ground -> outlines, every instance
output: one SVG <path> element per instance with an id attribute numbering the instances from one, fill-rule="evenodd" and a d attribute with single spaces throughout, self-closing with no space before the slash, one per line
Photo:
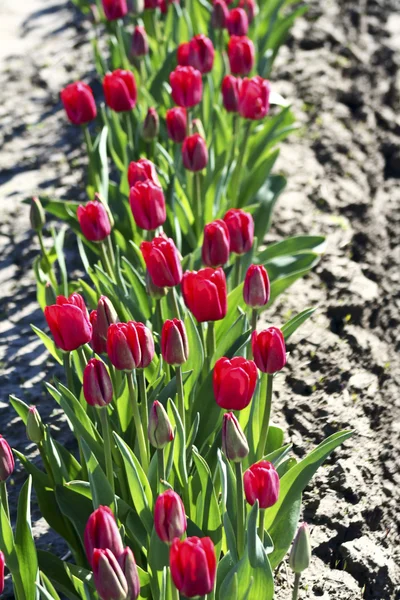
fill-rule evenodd
<path id="1" fill-rule="evenodd" d="M 298 456 L 336 430 L 350 427 L 356 432 L 353 438 L 337 450 L 304 493 L 304 518 L 312 527 L 313 559 L 302 580 L 301 597 L 343 600 L 400 599 L 399 504 L 400 465 L 399 330 L 400 288 L 399 251 L 400 221 L 400 21 L 398 0 L 312 0 L 307 15 L 296 25 L 277 62 L 271 85 L 291 101 L 301 129 L 284 143 L 276 170 L 288 176 L 288 187 L 277 205 L 270 242 L 295 234 L 326 234 L 327 249 L 318 267 L 309 277 L 296 283 L 264 316 L 269 323 L 278 325 L 307 306 L 318 306 L 315 316 L 291 339 L 289 363 L 276 382 L 274 420 L 285 428 Z M 0 4 L 0 141 L 1 148 L 0 203 L 0 283 L 2 287 L 0 337 L 2 383 L 0 401 L 0 432 L 17 448 L 33 453 L 25 441 L 25 432 L 7 403 L 10 392 L 36 404 L 46 420 L 51 416 L 59 438 L 65 440 L 65 430 L 48 397 L 43 395 L 41 381 L 51 365 L 28 327 L 31 322 L 43 327 L 43 317 L 37 308 L 31 266 L 38 247 L 29 230 L 28 212 L 20 199 L 43 190 L 58 197 L 78 197 L 83 187 L 78 135 L 66 123 L 57 97 L 61 86 L 85 74 L 90 80 L 90 51 L 85 24 L 77 18 L 70 6 L 61 1 L 31 0 L 15 10 L 14 3 L 2 0 Z M 42 548 L 50 544 L 55 552 L 62 552 L 34 510 L 35 534 Z M 284 563 L 279 570 L 277 600 L 289 599 L 292 576 Z M 16 490 L 24 476 L 19 467 L 13 481 Z"/>

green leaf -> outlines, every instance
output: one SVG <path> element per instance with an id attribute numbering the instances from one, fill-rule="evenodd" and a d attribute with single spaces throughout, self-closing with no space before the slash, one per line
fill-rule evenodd
<path id="1" fill-rule="evenodd" d="M 191 377 L 189 377 L 185 386 L 185 395 L 188 397 L 201 373 L 204 362 L 204 351 L 202 343 L 191 313 L 188 311 L 184 321 L 188 339 L 189 355 L 188 359 L 184 366 L 184 371 L 192 371 Z"/>
<path id="2" fill-rule="evenodd" d="M 92 492 L 93 505 L 94 509 L 98 508 L 100 505 L 112 507 L 114 505 L 115 497 L 108 480 L 105 474 L 101 468 L 95 456 L 83 439 L 81 443 L 89 478 L 90 487 Z"/>
<path id="3" fill-rule="evenodd" d="M 325 237 L 321 236 L 314 236 L 302 235 L 287 238 L 279 242 L 271 244 L 257 255 L 256 260 L 257 264 L 263 264 L 275 257 L 287 255 L 293 255 L 301 253 L 305 251 L 312 251 L 321 254 L 325 248 Z"/>
<path id="4" fill-rule="evenodd" d="M 36 582 L 38 575 L 38 562 L 35 545 L 32 534 L 30 505 L 31 497 L 31 487 L 32 479 L 30 475 L 22 488 L 19 495 L 16 527 L 15 536 L 15 547 L 18 559 L 20 576 L 23 586 L 26 600 L 35 600 L 37 595 Z"/>
<path id="5" fill-rule="evenodd" d="M 254 202 L 259 205 L 253 216 L 255 224 L 255 236 L 261 244 L 270 228 L 272 220 L 272 214 L 276 203 L 280 195 L 283 191 L 286 185 L 286 179 L 280 175 L 273 175 L 268 178 L 266 182 L 259 190 L 255 197 Z"/>
<path id="6" fill-rule="evenodd" d="M 303 311 L 295 316 L 282 326 L 281 330 L 284 335 L 286 342 L 290 337 L 307 319 L 311 317 L 314 312 L 315 312 L 316 308 L 310 308 Z"/>
<path id="7" fill-rule="evenodd" d="M 296 533 L 301 510 L 301 502 L 302 498 L 300 494 L 286 510 L 284 519 L 280 518 L 275 520 L 268 532 L 273 541 L 274 549 L 269 557 L 272 568 L 275 568 L 282 561 L 288 550 Z"/>
<path id="8" fill-rule="evenodd" d="M 37 335 L 43 343 L 51 355 L 59 364 L 63 364 L 62 352 L 57 347 L 52 339 L 46 334 L 41 330 L 35 326 L 31 324 L 31 328 Z"/>
<path id="9" fill-rule="evenodd" d="M 167 411 L 173 430 L 175 427 L 176 431 L 174 440 L 173 457 L 173 462 L 176 474 L 178 478 L 180 486 L 183 487 L 187 486 L 188 480 L 186 461 L 186 437 L 182 422 L 179 413 L 175 404 L 169 397 L 167 407 Z"/>
<path id="10" fill-rule="evenodd" d="M 26 425 L 29 412 L 29 406 L 21 400 L 16 397 L 17 396 L 12 395 L 11 394 L 9 398 L 11 404 L 18 415 L 21 418 L 25 425 Z"/>

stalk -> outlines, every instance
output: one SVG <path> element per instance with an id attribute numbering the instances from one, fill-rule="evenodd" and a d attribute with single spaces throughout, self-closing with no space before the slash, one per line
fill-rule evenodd
<path id="1" fill-rule="evenodd" d="M 122 67 L 129 70 L 130 66 L 129 59 L 128 61 L 123 35 L 122 20 L 118 19 L 116 22 L 116 35 L 121 56 Z"/>
<path id="2" fill-rule="evenodd" d="M 263 378 L 266 378 L 266 399 L 261 431 L 258 449 L 257 456 L 257 460 L 261 460 L 264 454 L 266 444 L 268 436 L 269 425 L 271 410 L 272 401 L 273 379 L 273 374 L 264 374 Z"/>
<path id="3" fill-rule="evenodd" d="M 129 112 L 126 112 L 126 119 L 125 117 L 126 125 L 126 129 L 128 140 L 128 148 L 133 156 L 134 145 L 134 138 L 131 119 L 131 116 Z M 132 156 L 128 156 L 129 160 Z"/>
<path id="4" fill-rule="evenodd" d="M 251 126 L 252 124 L 251 120 L 248 120 L 245 125 L 244 135 L 242 144 L 239 155 L 238 162 L 235 169 L 232 180 L 232 202 L 233 206 L 237 206 L 240 189 L 242 171 L 244 159 L 246 154 L 247 146 L 251 130 Z"/>
<path id="5" fill-rule="evenodd" d="M 245 518 L 244 503 L 243 476 L 242 470 L 242 466 L 241 462 L 235 463 L 236 479 L 237 510 L 237 547 L 239 560 L 242 556 L 244 551 L 244 522 Z"/>
<path id="6" fill-rule="evenodd" d="M 6 481 L 2 481 L 1 483 L 0 481 L 0 492 L 1 504 L 2 504 L 8 520 L 10 523 L 10 513 L 9 509 L 8 496 L 6 484 Z"/>
<path id="7" fill-rule="evenodd" d="M 87 361 L 86 356 L 82 345 L 77 350 L 78 353 L 81 366 L 82 372 L 84 371 L 87 365 Z"/>
<path id="8" fill-rule="evenodd" d="M 301 574 L 299 573 L 295 573 L 294 583 L 294 587 L 293 591 L 292 600 L 296 600 L 298 599 L 299 589 L 300 580 Z"/>
<path id="9" fill-rule="evenodd" d="M 104 451 L 106 467 L 106 472 L 107 478 L 112 490 L 114 497 L 115 495 L 115 491 L 114 478 L 112 456 L 112 444 L 111 433 L 108 418 L 108 414 L 107 407 L 101 407 L 99 411 L 100 413 L 100 418 L 102 425 L 103 436 L 104 442 Z"/>
<path id="10" fill-rule="evenodd" d="M 172 301 L 174 311 L 177 318 L 179 319 L 181 318 L 180 313 L 179 307 L 176 294 L 175 289 L 173 286 L 171 289 L 170 287 L 170 297 Z"/>
<path id="11" fill-rule="evenodd" d="M 144 369 L 137 369 L 137 377 L 139 390 L 141 413 L 141 417 L 143 429 L 146 434 L 148 430 L 148 405 L 147 396 L 146 381 Z M 148 439 L 149 438 L 145 437 L 146 443 L 146 450 L 148 457 L 150 452 Z"/>
<path id="12" fill-rule="evenodd" d="M 175 586 L 173 581 L 170 569 L 169 567 L 168 569 L 170 577 L 171 591 L 171 600 L 180 600 L 180 596 L 179 592 Z"/>
<path id="13" fill-rule="evenodd" d="M 264 543 L 264 539 L 265 519 L 265 509 L 260 509 L 259 526 L 258 531 L 258 535 L 262 543 Z"/>
<path id="14" fill-rule="evenodd" d="M 115 258 L 114 249 L 112 243 L 111 235 L 109 235 L 106 237 L 105 244 L 106 242 L 108 256 L 112 266 L 113 268 L 115 264 Z"/>
<path id="15" fill-rule="evenodd" d="M 130 396 L 131 398 L 134 422 L 135 426 L 141 462 L 144 470 L 146 473 L 148 470 L 149 464 L 144 434 L 137 400 L 137 396 L 133 377 L 133 373 L 132 371 L 126 374 L 127 378 Z"/>
<path id="16" fill-rule="evenodd" d="M 55 290 L 56 292 L 58 287 L 58 286 L 56 278 L 54 274 L 52 266 L 48 257 L 48 255 L 44 245 L 43 235 L 41 230 L 40 229 L 37 233 L 42 254 L 46 263 L 46 265 L 48 269 L 48 273 L 50 280 L 51 283 Z"/>
<path id="17" fill-rule="evenodd" d="M 251 312 L 251 334 L 249 343 L 248 348 L 248 359 L 253 359 L 252 347 L 251 338 L 252 340 L 252 335 L 257 328 L 258 312 L 257 308 L 253 308 Z"/>
<path id="18" fill-rule="evenodd" d="M 238 255 L 235 262 L 233 272 L 233 289 L 235 289 L 240 284 L 241 280 L 242 265 L 241 264 L 241 257 L 242 256 Z"/>
<path id="19" fill-rule="evenodd" d="M 72 373 L 71 362 L 71 353 L 66 351 L 63 355 L 63 362 L 64 370 L 66 375 L 67 385 L 68 389 L 74 394 L 73 372 Z"/>
<path id="20" fill-rule="evenodd" d="M 199 171 L 194 174 L 194 196 L 195 224 L 197 232 L 198 237 L 200 237 L 202 230 L 203 226 L 202 209 L 201 184 L 201 175 Z"/>
<path id="21" fill-rule="evenodd" d="M 215 321 L 209 321 L 208 324 L 206 341 L 207 353 L 208 362 L 209 364 L 209 369 L 211 366 L 211 361 L 216 349 L 216 342 L 215 325 Z"/>
<path id="22" fill-rule="evenodd" d="M 114 279 L 114 275 L 112 267 L 109 258 L 106 245 L 104 241 L 103 241 L 99 244 L 100 248 L 101 260 L 104 268 L 106 272 L 110 277 L 113 281 Z"/>
<path id="23" fill-rule="evenodd" d="M 161 480 L 165 480 L 165 467 L 164 454 L 164 450 L 163 448 L 161 449 L 157 449 L 157 455 L 158 473 L 158 477 L 159 491 L 161 494 L 161 483 L 160 485 Z"/>
<path id="24" fill-rule="evenodd" d="M 184 389 L 182 373 L 182 368 L 180 365 L 176 367 L 177 396 L 178 394 L 178 410 L 180 417 L 182 421 L 183 429 L 184 433 L 186 431 L 185 426 L 185 412 L 184 393 Z"/>

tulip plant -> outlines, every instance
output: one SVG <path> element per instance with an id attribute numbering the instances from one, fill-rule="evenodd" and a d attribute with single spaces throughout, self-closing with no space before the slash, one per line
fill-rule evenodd
<path id="1" fill-rule="evenodd" d="M 296 127 L 289 106 L 268 81 L 277 52 L 294 20 L 305 8 L 288 0 L 268 0 L 258 7 L 254 0 L 241 0 L 228 8 L 224 0 L 185 0 L 184 5 L 168 0 L 135 0 L 129 12 L 126 0 L 103 0 L 92 5 L 83 0 L 74 1 L 94 19 L 92 44 L 97 72 L 103 86 L 104 100 L 96 101 L 88 84 L 73 82 L 60 93 L 67 117 L 84 139 L 88 155 L 87 202 L 62 201 L 44 197 L 31 200 L 31 220 L 42 250 L 34 264 L 38 302 L 44 313 L 48 331 L 32 327 L 64 373 L 44 382 L 48 395 L 63 411 L 76 447 L 71 451 L 60 443 L 50 423 L 43 423 L 37 410 L 12 395 L 11 403 L 27 427 L 27 436 L 38 448 L 42 465 L 35 464 L 0 436 L 0 582 L 3 587 L 4 562 L 10 572 L 16 600 L 56 599 L 114 600 L 199 598 L 213 600 L 271 600 L 274 596 L 274 571 L 284 559 L 296 534 L 304 488 L 323 461 L 352 432 L 337 432 L 297 462 L 283 430 L 274 423 L 274 380 L 286 366 L 286 341 L 314 311 L 306 308 L 286 322 L 264 328 L 261 315 L 279 295 L 317 263 L 323 242 L 320 236 L 298 236 L 264 246 L 274 206 L 286 183 L 282 175 L 271 173 L 279 152 L 277 144 Z M 69 551 L 62 557 L 35 547 L 30 524 L 31 485 L 43 517 L 53 531 L 64 539 Z M 301 526 L 289 560 L 295 575 L 293 598 L 299 596 L 300 574 L 311 560 L 308 530 Z M 16 526 L 10 522 L 6 486 L 17 457 L 29 476 L 20 493 Z M 70 279 L 63 247 L 66 230 L 75 232 L 80 260 L 80 278 Z M 53 245 L 47 244 L 45 211 L 62 222 L 51 230 Z"/>

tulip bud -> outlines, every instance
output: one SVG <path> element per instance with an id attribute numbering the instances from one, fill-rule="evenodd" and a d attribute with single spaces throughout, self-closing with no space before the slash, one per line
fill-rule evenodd
<path id="1" fill-rule="evenodd" d="M 168 490 L 158 496 L 155 504 L 154 513 L 154 524 L 157 535 L 163 542 L 171 544 L 175 538 L 181 538 L 187 528 L 187 522 L 184 505 L 179 495 L 174 490 Z"/>
<path id="2" fill-rule="evenodd" d="M 258 374 L 255 363 L 251 360 L 247 360 L 242 357 L 234 357 L 230 359 L 222 357 L 215 362 L 213 374 L 213 385 L 214 395 L 217 403 L 221 408 L 229 410 L 242 410 L 248 406 L 253 396 L 256 387 Z"/>
<path id="3" fill-rule="evenodd" d="M 162 449 L 175 438 L 169 418 L 162 404 L 158 400 L 154 401 L 149 414 L 148 437 L 152 446 L 158 449 Z"/>
<path id="4" fill-rule="evenodd" d="M 137 58 L 144 56 L 149 53 L 149 48 L 146 31 L 144 27 L 139 25 L 135 27 L 133 34 L 131 50 L 133 56 Z"/>
<path id="5" fill-rule="evenodd" d="M 239 95 L 239 113 L 244 118 L 254 120 L 259 120 L 264 118 L 268 114 L 270 103 L 270 93 L 271 91 L 270 82 L 258 76 L 256 76 L 250 79 L 246 78 L 243 80 Z"/>
<path id="6" fill-rule="evenodd" d="M 270 295 L 270 284 L 267 271 L 263 265 L 251 265 L 248 269 L 245 278 L 243 290 L 243 295 L 245 303 L 252 308 L 260 308 L 264 306 L 268 303 Z"/>
<path id="7" fill-rule="evenodd" d="M 245 36 L 232 36 L 229 41 L 228 46 L 228 55 L 231 73 L 235 75 L 248 75 L 254 66 L 255 58 L 255 49 L 252 40 Z"/>
<path id="8" fill-rule="evenodd" d="M 214 588 L 216 573 L 216 563 L 215 548 L 212 540 L 208 537 L 200 538 L 193 536 L 182 541 L 175 539 L 172 544 L 170 552 L 170 563 L 171 575 L 175 586 L 185 597 L 190 598 L 208 595 Z"/>
<path id="9" fill-rule="evenodd" d="M 238 7 L 241 8 L 245 10 L 248 17 L 249 25 L 254 19 L 254 18 L 258 12 L 258 7 L 255 1 L 256 0 L 239 0 L 239 2 Z"/>
<path id="10" fill-rule="evenodd" d="M 128 178 L 129 188 L 133 187 L 136 183 L 140 182 L 144 182 L 150 180 L 159 187 L 161 186 L 157 173 L 155 166 L 150 160 L 146 159 L 139 159 L 138 161 L 130 163 L 128 169 Z"/>
<path id="11" fill-rule="evenodd" d="M 146 181 L 137 183 L 130 189 L 129 201 L 132 213 L 137 226 L 145 230 L 151 231 L 162 225 L 166 219 L 166 207 L 165 200 L 162 188 L 149 179 Z"/>
<path id="12" fill-rule="evenodd" d="M 225 413 L 223 417 L 222 434 L 222 448 L 224 453 L 228 460 L 235 462 L 241 462 L 249 453 L 249 447 L 244 433 L 241 428 L 239 423 L 234 414 L 231 412 L 229 413 Z"/>
<path id="13" fill-rule="evenodd" d="M 77 217 L 83 234 L 89 241 L 100 242 L 110 235 L 111 231 L 111 224 L 106 210 L 103 204 L 98 201 L 90 201 L 84 206 L 82 205 L 78 206 L 77 213 Z"/>
<path id="14" fill-rule="evenodd" d="M 45 298 L 46 306 L 48 306 L 52 305 L 56 303 L 56 294 L 52 285 L 49 281 L 45 286 Z"/>
<path id="15" fill-rule="evenodd" d="M 202 248 L 202 262 L 209 267 L 217 267 L 222 266 L 228 262 L 230 250 L 230 238 L 228 228 L 223 220 L 220 219 L 206 225 L 204 229 L 204 236 Z"/>
<path id="16" fill-rule="evenodd" d="M 203 74 L 210 72 L 213 66 L 215 51 L 211 40 L 203 34 L 198 34 L 189 43 L 187 63 L 178 63 L 181 64 L 187 64 L 198 70 Z"/>
<path id="17" fill-rule="evenodd" d="M 37 232 L 41 231 L 45 224 L 46 219 L 45 218 L 45 213 L 42 205 L 38 197 L 33 197 L 30 209 L 30 220 L 32 229 Z"/>
<path id="18" fill-rule="evenodd" d="M 189 61 L 189 57 L 190 49 L 189 42 L 183 42 L 178 46 L 177 51 L 177 56 L 176 54 L 178 65 L 181 66 L 188 66 L 190 65 Z"/>
<path id="19" fill-rule="evenodd" d="M 228 75 L 223 78 L 221 91 L 222 91 L 223 104 L 225 108 L 228 112 L 238 112 L 239 100 L 239 92 L 241 84 L 241 79 L 237 78 L 232 75 Z"/>
<path id="20" fill-rule="evenodd" d="M 11 474 L 13 473 L 14 469 L 14 459 L 12 451 L 7 441 L 0 435 L 0 482 L 6 481 Z"/>
<path id="21" fill-rule="evenodd" d="M 215 29 L 225 29 L 226 25 L 229 15 L 229 10 L 225 1 L 223 0 L 214 0 L 213 4 L 213 8 L 211 20 L 212 26 Z"/>
<path id="22" fill-rule="evenodd" d="M 282 369 L 286 363 L 286 350 L 284 337 L 282 331 L 275 327 L 271 327 L 259 333 L 255 331 L 253 332 L 251 341 L 254 360 L 258 368 L 265 373 L 272 374 Z"/>
<path id="23" fill-rule="evenodd" d="M 4 554 L 1 550 L 0 552 L 0 595 L 3 593 L 4 589 L 4 575 L 5 559 Z"/>
<path id="24" fill-rule="evenodd" d="M 110 21 L 120 19 L 124 17 L 128 12 L 127 0 L 102 0 L 102 3 L 106 19 Z"/>
<path id="25" fill-rule="evenodd" d="M 279 496 L 280 482 L 278 473 L 272 463 L 267 461 L 259 461 L 246 470 L 243 478 L 245 495 L 248 503 L 252 506 L 258 500 L 260 509 L 265 509 L 274 505 L 277 501 Z"/>
<path id="26" fill-rule="evenodd" d="M 196 118 L 192 120 L 192 130 L 193 134 L 199 134 L 204 140 L 206 137 L 206 135 L 202 121 L 198 118 Z"/>
<path id="27" fill-rule="evenodd" d="M 130 321 L 127 323 L 116 323 L 109 326 L 107 337 L 107 353 L 113 365 L 119 370 L 125 370 L 129 371 L 138 368 L 145 368 L 152 362 L 154 355 L 154 340 L 151 332 L 143 323 Z"/>
<path id="28" fill-rule="evenodd" d="M 98 332 L 101 337 L 105 340 L 107 340 L 107 334 L 109 326 L 112 324 L 119 322 L 118 316 L 116 311 L 111 301 L 108 297 L 102 295 L 98 301 L 97 310 L 97 320 Z"/>
<path id="29" fill-rule="evenodd" d="M 174 366 L 181 365 L 187 361 L 189 352 L 187 336 L 185 327 L 183 321 L 176 318 L 172 320 L 167 320 L 163 325 L 161 335 L 161 349 L 164 360 L 169 364 Z"/>
<path id="30" fill-rule="evenodd" d="M 30 406 L 27 419 L 26 430 L 27 436 L 29 440 L 37 444 L 39 444 L 44 438 L 44 429 L 42 421 L 39 412 L 35 406 Z"/>
<path id="31" fill-rule="evenodd" d="M 84 370 L 83 377 L 83 390 L 85 399 L 89 405 L 100 407 L 107 406 L 112 401 L 113 395 L 113 389 L 110 377 L 105 365 L 101 360 L 93 358 L 89 361 Z"/>
<path id="32" fill-rule="evenodd" d="M 94 549 L 92 563 L 94 583 L 101 600 L 126 600 L 128 592 L 128 585 L 123 572 L 115 556 L 110 549 L 99 549 Z"/>
<path id="33" fill-rule="evenodd" d="M 121 555 L 123 551 L 123 544 L 119 530 L 113 514 L 109 507 L 105 506 L 99 506 L 90 516 L 85 527 L 84 538 L 84 544 L 88 561 L 92 567 L 93 554 L 95 549 L 109 549 L 116 557 Z"/>
<path id="34" fill-rule="evenodd" d="M 106 353 L 106 341 L 100 334 L 98 320 L 98 310 L 92 310 L 89 316 L 92 327 L 92 333 L 91 346 L 93 350 L 96 354 L 101 354 Z"/>
<path id="35" fill-rule="evenodd" d="M 185 139 L 182 146 L 182 159 L 185 168 L 193 172 L 197 172 L 205 168 L 208 162 L 208 152 L 205 140 L 198 134 L 194 134 Z"/>
<path id="36" fill-rule="evenodd" d="M 140 591 L 140 584 L 138 572 L 133 552 L 129 547 L 126 547 L 123 552 L 118 559 L 118 562 L 125 577 L 128 587 L 128 591 L 127 600 L 135 600 L 139 597 Z"/>
<path id="37" fill-rule="evenodd" d="M 166 122 L 168 137 L 176 143 L 182 143 L 186 137 L 187 127 L 187 113 L 185 108 L 181 107 L 177 107 L 167 110 L 166 117 Z"/>
<path id="38" fill-rule="evenodd" d="M 230 251 L 240 255 L 244 254 L 250 250 L 253 244 L 254 238 L 254 221 L 252 215 L 240 209 L 231 209 L 224 215 L 224 220 L 228 228 L 230 236 Z"/>
<path id="39" fill-rule="evenodd" d="M 235 8 L 230 11 L 227 21 L 227 28 L 230 36 L 244 36 L 248 33 L 249 24 L 248 17 L 246 11 L 242 8 Z"/>
<path id="40" fill-rule="evenodd" d="M 156 108 L 149 108 L 143 124 L 142 132 L 142 136 L 145 141 L 151 141 L 157 137 L 159 132 L 159 117 Z"/>
<path id="41" fill-rule="evenodd" d="M 157 300 L 158 300 L 164 297 L 168 292 L 168 288 L 164 287 L 160 287 L 155 285 L 148 271 L 146 271 L 146 290 L 148 295 L 153 298 Z"/>
<path id="42" fill-rule="evenodd" d="M 303 523 L 298 530 L 292 546 L 289 558 L 289 563 L 290 567 L 294 573 L 300 573 L 309 567 L 311 556 L 311 545 L 309 529 L 306 523 Z"/>

